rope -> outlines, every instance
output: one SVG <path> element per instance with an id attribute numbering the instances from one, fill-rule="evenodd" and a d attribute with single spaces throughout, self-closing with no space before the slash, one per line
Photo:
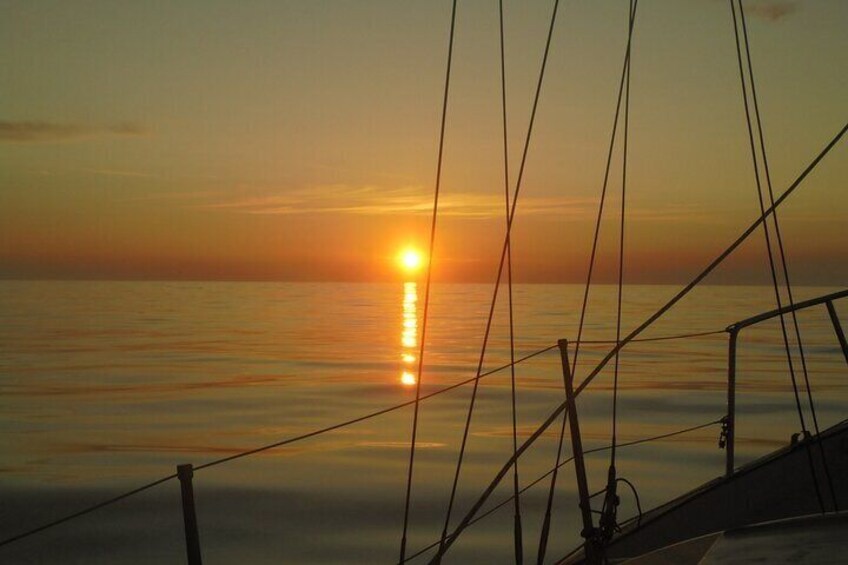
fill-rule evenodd
<path id="1" fill-rule="evenodd" d="M 510 353 L 512 429 L 513 451 L 517 450 L 518 444 L 515 362 L 514 323 L 511 247 L 510 234 L 510 213 L 508 132 L 506 86 L 504 19 L 503 0 L 499 0 L 499 28 L 500 52 L 502 109 L 504 176 L 505 216 L 507 232 L 507 270 L 508 292 L 509 330 Z M 521 565 L 523 561 L 523 540 L 519 488 L 520 489 L 519 466 L 517 462 L 513 469 L 514 517 L 514 548 L 516 565 Z"/>
<path id="2" fill-rule="evenodd" d="M 502 250 L 496 279 L 491 301 L 486 328 L 478 364 L 478 374 L 482 367 L 487 347 L 496 303 L 507 251 L 509 246 L 509 239 L 514 218 L 521 187 L 541 91 L 559 4 L 559 0 L 555 0 L 537 84 L 518 174 Z M 478 389 L 479 380 L 475 380 L 472 391 L 452 485 L 442 533 L 442 540 L 446 536 L 455 499 L 466 447 Z"/>
<path id="3" fill-rule="evenodd" d="M 657 441 L 703 429 L 721 423 L 721 418 L 703 424 L 672 432 L 619 444 L 619 448 L 629 447 L 649 442 Z M 562 467 L 573 461 L 573 456 L 560 462 L 554 467 L 519 490 L 519 494 L 523 494 L 537 485 L 545 479 L 558 471 Z M 515 495 L 511 495 L 493 506 L 469 522 L 468 526 L 471 526 L 491 515 L 513 501 Z M 436 541 L 410 555 L 405 561 L 398 564 L 409 562 L 430 550 L 438 546 L 440 542 Z M 592 454 L 610 450 L 610 446 L 586 450 L 584 454 Z M 637 506 L 641 517 L 641 506 L 637 501 Z"/>
<path id="4" fill-rule="evenodd" d="M 637 489 L 635 487 L 632 482 L 625 478 L 621 477 L 616 479 L 616 482 L 623 482 L 629 486 L 634 496 L 637 507 L 638 514 L 637 523 L 637 528 L 641 525 L 641 521 L 643 516 L 643 513 L 640 500 Z"/>
<path id="5" fill-rule="evenodd" d="M 806 387 L 808 401 L 816 435 L 820 433 L 815 405 L 812 394 L 805 353 L 796 311 L 794 307 L 795 303 L 784 246 L 777 212 L 773 216 L 775 232 L 784 279 L 786 284 L 787 296 L 792 318 L 795 336 L 798 346 L 802 370 Z M 740 0 L 739 5 L 740 17 L 742 25 L 748 71 L 750 79 L 753 106 L 756 122 L 766 184 L 770 203 L 774 204 L 774 195 L 764 138 L 756 88 L 746 21 L 743 5 Z M 835 511 L 839 509 L 828 464 L 823 452 L 823 448 L 819 445 L 826 477 Z"/>
<path id="6" fill-rule="evenodd" d="M 740 38 L 738 28 L 736 12 L 733 0 L 729 0 L 733 18 L 735 42 L 745 113 L 746 122 L 760 210 L 764 214 L 765 210 L 764 197 L 760 177 L 747 91 L 742 59 Z M 779 316 L 782 335 L 798 416 L 805 437 L 808 433 L 800 398 L 784 315 L 780 311 Z M 782 302 L 769 231 L 768 222 L 763 222 L 762 226 L 765 239 L 772 282 L 778 310 L 782 309 Z M 825 509 L 811 454 L 808 447 L 807 452 L 811 475 L 817 500 L 823 514 Z M 774 220 L 777 215 L 772 215 Z M 751 80 L 753 84 L 753 76 Z"/>
<path id="7" fill-rule="evenodd" d="M 581 344 L 585 343 L 582 338 L 597 250 L 613 152 L 615 143 L 626 73 L 628 73 L 630 58 L 630 47 L 638 0 L 630 8 L 628 40 L 620 81 L 604 176 L 595 227 L 591 252 L 578 327 L 577 340 L 571 369 L 572 375 L 576 374 L 577 362 Z M 567 419 L 564 413 L 559 436 L 556 459 L 550 483 L 545 515 L 540 535 L 539 548 L 537 554 L 537 564 L 541 565 L 544 559 L 549 534 L 554 494 L 558 476 L 557 471 L 562 454 Z"/>
<path id="8" fill-rule="evenodd" d="M 704 279 L 753 233 L 760 224 L 797 189 L 806 178 L 841 139 L 848 129 L 848 122 L 842 128 L 826 145 L 766 212 L 751 223 L 748 228 L 672 298 L 617 344 L 606 355 L 575 390 L 575 396 L 580 394 L 603 369 L 616 352 L 625 346 L 662 316 L 684 297 Z M 550 426 L 565 410 L 566 403 L 562 402 L 519 448 L 517 452 L 505 463 L 486 488 L 451 535 L 447 539 L 444 545 L 445 550 L 453 544 L 460 533 L 493 492 L 513 464 Z"/>
<path id="9" fill-rule="evenodd" d="M 424 303 L 416 385 L 416 391 L 406 489 L 400 555 L 401 560 L 403 560 L 406 548 L 412 485 L 419 412 L 420 396 L 423 367 L 432 270 L 432 256 L 435 244 L 436 227 L 442 168 L 446 121 L 454 39 L 457 0 L 453 0 L 452 6 L 446 69 L 439 139 L 439 144 L 435 185 L 433 211 L 431 224 L 426 282 L 424 293 Z"/>

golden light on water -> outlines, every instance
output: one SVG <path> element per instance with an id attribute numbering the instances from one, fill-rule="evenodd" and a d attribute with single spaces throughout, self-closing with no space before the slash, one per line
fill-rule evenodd
<path id="1" fill-rule="evenodd" d="M 416 385 L 416 379 L 413 373 L 409 371 L 403 371 L 401 378 L 401 383 L 407 386 Z"/>
<path id="2" fill-rule="evenodd" d="M 403 365 L 400 381 L 405 387 L 415 385 L 417 381 L 413 366 L 416 360 L 418 320 L 417 315 L 417 282 L 405 282 L 403 291 L 401 346 L 402 344 L 401 358 Z"/>

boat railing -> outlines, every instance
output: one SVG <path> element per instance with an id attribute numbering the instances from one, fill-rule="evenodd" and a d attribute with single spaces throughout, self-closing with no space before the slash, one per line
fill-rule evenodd
<path id="1" fill-rule="evenodd" d="M 575 473 L 582 524 L 581 535 L 585 540 L 577 549 L 585 550 L 585 563 L 601 563 L 605 547 L 612 537 L 612 532 L 605 524 L 617 524 L 616 511 L 618 500 L 615 489 L 616 475 L 613 459 L 610 464 L 608 483 L 598 494 L 606 493 L 603 510 L 598 511 L 591 509 L 591 498 L 586 473 L 579 421 L 575 401 L 578 391 L 573 385 L 573 376 L 568 357 L 569 340 L 561 339 L 558 344 L 561 353 L 563 378 L 566 397 L 564 413 L 570 429 Z M 797 321 L 794 317 L 794 312 L 819 305 L 825 305 L 846 362 L 848 362 L 848 346 L 833 302 L 848 295 L 848 290 L 844 290 L 769 311 L 735 322 L 725 329 L 729 336 L 728 349 L 727 390 L 727 412 L 719 421 L 722 426 L 718 447 L 726 449 L 725 478 L 733 477 L 735 470 L 736 386 L 737 374 L 737 350 L 739 335 L 742 330 L 773 318 L 782 316 L 792 313 L 797 331 Z M 783 324 L 783 334 L 790 370 L 793 371 L 788 335 Z M 798 396 L 797 385 L 792 374 L 799 414 L 802 410 Z M 595 527 L 593 513 L 601 514 L 599 525 Z M 809 384 L 804 365 L 806 387 L 809 395 Z M 812 395 L 810 396 L 810 406 L 813 411 Z M 618 342 L 617 350 L 624 344 Z"/>
<path id="2" fill-rule="evenodd" d="M 825 305 L 845 359 L 848 364 L 848 345 L 840 321 L 833 303 L 837 300 L 848 296 L 848 290 L 844 290 L 779 308 L 733 323 L 724 330 L 729 334 L 728 351 L 727 388 L 727 413 L 723 421 L 722 439 L 726 452 L 726 476 L 731 476 L 735 469 L 736 392 L 737 372 L 737 345 L 740 332 L 744 329 L 776 317 L 823 304 Z"/>

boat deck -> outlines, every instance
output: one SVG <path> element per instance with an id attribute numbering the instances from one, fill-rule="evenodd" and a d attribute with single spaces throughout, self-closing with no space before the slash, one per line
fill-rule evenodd
<path id="1" fill-rule="evenodd" d="M 732 475 L 715 479 L 645 514 L 640 521 L 632 520 L 622 526 L 622 532 L 614 537 L 605 548 L 606 557 L 612 562 L 640 564 L 755 563 L 848 563 L 848 514 L 843 510 L 848 507 L 848 422 L 843 421 L 822 432 L 818 439 L 795 442 L 735 470 Z M 582 552 L 560 561 L 565 564 L 583 563 Z M 818 503 L 814 486 L 817 482 L 826 515 Z M 811 469 L 817 479 L 812 482 Z"/>
<path id="2" fill-rule="evenodd" d="M 842 513 L 808 516 L 754 525 L 705 536 L 664 548 L 639 557 L 618 562 L 629 565 L 644 565 L 689 564 L 708 565 L 787 564 L 825 564 L 848 563 L 848 513 Z"/>

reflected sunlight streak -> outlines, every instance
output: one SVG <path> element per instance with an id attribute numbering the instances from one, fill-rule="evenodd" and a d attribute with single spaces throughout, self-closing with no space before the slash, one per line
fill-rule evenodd
<path id="1" fill-rule="evenodd" d="M 411 366 L 416 360 L 414 349 L 418 346 L 417 335 L 418 326 L 417 311 L 417 283 L 413 282 L 404 282 L 402 326 L 401 343 L 403 348 L 401 354 L 401 358 L 404 365 L 400 379 L 401 383 L 406 386 L 411 386 L 416 384 L 417 380 L 414 370 Z"/>

